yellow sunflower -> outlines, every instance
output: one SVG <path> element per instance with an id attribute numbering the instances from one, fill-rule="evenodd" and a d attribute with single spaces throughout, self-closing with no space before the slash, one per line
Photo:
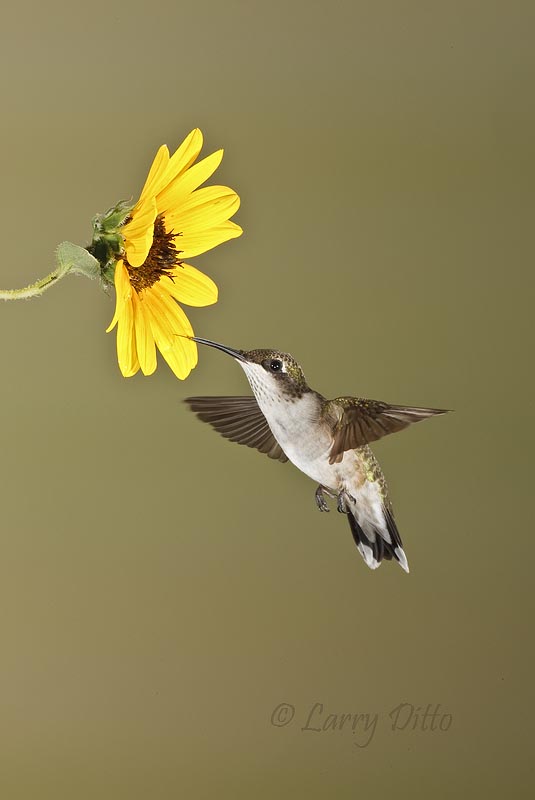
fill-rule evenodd
<path id="1" fill-rule="evenodd" d="M 124 377 L 133 376 L 140 368 L 145 375 L 151 375 L 157 367 L 156 347 L 178 378 L 185 379 L 197 363 L 197 348 L 195 343 L 184 337 L 193 335 L 191 324 L 178 302 L 192 306 L 205 306 L 217 302 L 218 289 L 211 279 L 184 260 L 203 253 L 226 241 L 241 235 L 242 229 L 230 220 L 240 204 L 238 195 L 228 187 L 214 186 L 199 188 L 214 172 L 220 164 L 223 154 L 222 149 L 194 164 L 201 150 L 203 139 L 200 130 L 194 129 L 171 157 L 165 144 L 157 152 L 139 199 L 119 229 L 122 240 L 122 249 L 115 266 L 116 310 L 108 331 L 117 326 L 117 350 L 119 366 Z"/>

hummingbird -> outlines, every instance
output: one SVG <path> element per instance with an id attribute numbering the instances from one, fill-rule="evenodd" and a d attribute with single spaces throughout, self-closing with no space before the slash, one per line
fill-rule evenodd
<path id="1" fill-rule="evenodd" d="M 238 350 L 204 338 L 190 337 L 198 343 L 215 348 L 233 357 L 243 367 L 254 396 L 188 397 L 185 401 L 201 420 L 208 423 L 224 437 L 234 442 L 254 448 L 272 458 L 284 462 L 289 461 L 318 484 L 314 499 L 321 512 L 330 511 L 324 495 L 336 500 L 337 510 L 347 516 L 354 541 L 367 566 L 375 570 L 384 559 L 396 561 L 408 573 L 409 567 L 395 519 L 384 475 L 370 447 L 370 443 L 429 417 L 446 413 L 446 409 L 404 406 L 356 397 L 344 396 L 329 400 L 308 386 L 302 368 L 290 354 L 271 349 Z"/>

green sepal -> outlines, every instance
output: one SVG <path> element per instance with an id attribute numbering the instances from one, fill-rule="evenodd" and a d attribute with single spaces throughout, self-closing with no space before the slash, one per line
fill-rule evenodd
<path id="1" fill-rule="evenodd" d="M 124 224 L 133 208 L 135 204 L 130 201 L 119 201 L 118 203 L 103 214 L 97 214 L 93 220 L 93 227 L 96 234 L 110 234 L 117 233 Z"/>
<path id="2" fill-rule="evenodd" d="M 97 214 L 93 219 L 93 239 L 87 250 L 99 261 L 101 272 L 101 277 L 105 285 L 113 284 L 115 263 L 123 255 L 124 247 L 124 239 L 121 233 L 121 229 L 129 217 L 134 205 L 131 201 L 121 201 L 103 214 Z"/>

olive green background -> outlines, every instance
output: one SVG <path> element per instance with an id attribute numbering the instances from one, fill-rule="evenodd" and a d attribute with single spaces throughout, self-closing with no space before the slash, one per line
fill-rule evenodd
<path id="1" fill-rule="evenodd" d="M 31 2 L 3 11 L 1 59 L 2 286 L 23 286 L 50 270 L 58 241 L 88 242 L 92 215 L 122 198 L 136 197 L 158 145 L 176 146 L 195 125 L 205 131 L 205 154 L 224 145 L 226 156 L 215 180 L 239 191 L 244 236 L 191 261 L 218 281 L 221 302 L 189 314 L 197 333 L 240 348 L 278 347 L 299 359 L 312 386 L 327 395 L 352 393 L 393 402 L 451 407 L 456 412 L 382 441 L 375 448 L 387 475 L 411 569 L 409 577 L 392 563 L 370 572 L 355 549 L 345 519 L 316 511 L 312 482 L 295 469 L 225 441 L 191 415 L 181 401 L 186 395 L 248 393 L 245 377 L 231 358 L 207 349 L 187 382 L 178 382 L 162 362 L 151 378 L 122 379 L 116 363 L 114 334 L 105 335 L 114 300 L 84 278 L 68 278 L 38 300 L 0 305 L 2 408 L 0 604 L 0 794 L 7 798 L 254 798 L 530 796 L 533 789 L 532 481 L 530 453 L 533 403 L 534 9 L 529 2 L 351 2 L 47 3 Z M 365 749 L 362 733 L 301 731 L 315 702 L 328 714 L 378 713 L 377 729 Z M 403 702 L 453 715 L 449 731 L 393 730 L 389 712 Z M 283 701 L 295 707 L 295 718 L 282 728 L 270 722 L 273 710 Z"/>

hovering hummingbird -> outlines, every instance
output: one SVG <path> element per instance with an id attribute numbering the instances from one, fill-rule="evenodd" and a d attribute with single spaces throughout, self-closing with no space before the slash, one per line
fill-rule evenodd
<path id="1" fill-rule="evenodd" d="M 185 400 L 201 420 L 209 423 L 223 436 L 235 442 L 252 447 L 282 462 L 289 461 L 319 484 L 314 495 L 319 511 L 330 511 L 324 494 L 336 499 L 338 511 L 347 515 L 353 538 L 367 566 L 375 570 L 383 559 L 396 560 L 405 571 L 409 572 L 408 563 L 394 518 L 385 478 L 368 444 L 429 417 L 445 413 L 445 409 L 410 407 L 354 397 L 339 397 L 329 401 L 308 386 L 301 367 L 291 355 L 279 351 L 263 349 L 247 351 L 237 350 L 203 338 L 191 337 L 195 342 L 216 348 L 232 356 L 244 370 L 255 396 L 223 397 L 190 397 Z"/>

